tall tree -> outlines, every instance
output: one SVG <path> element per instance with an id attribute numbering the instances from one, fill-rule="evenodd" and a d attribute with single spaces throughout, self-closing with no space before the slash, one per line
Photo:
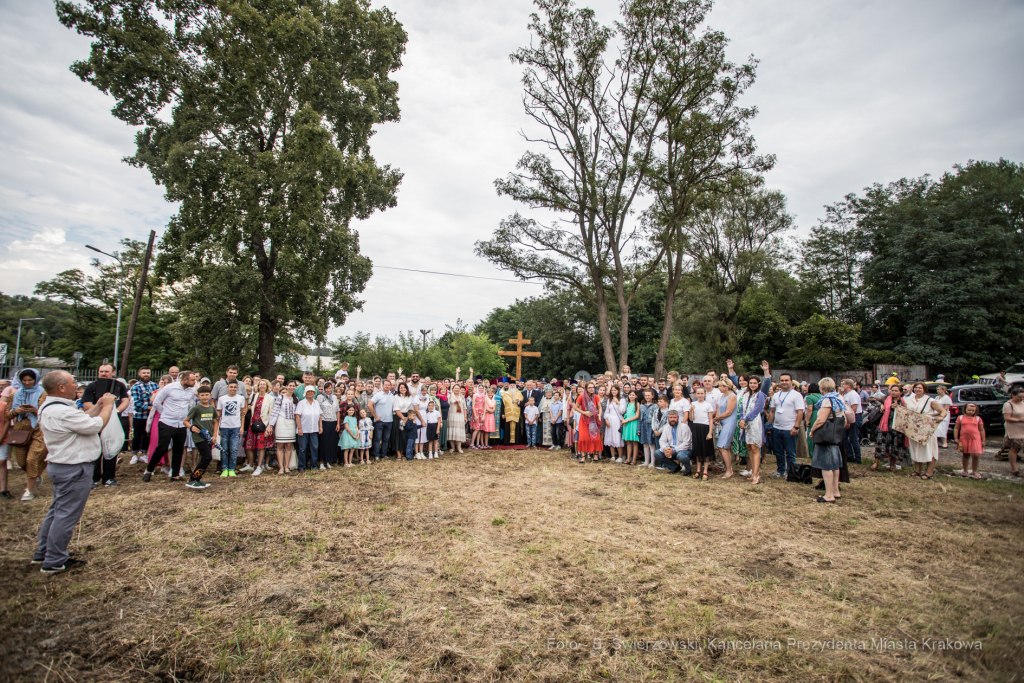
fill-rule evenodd
<path id="1" fill-rule="evenodd" d="M 283 329 L 303 338 L 323 338 L 328 324 L 342 325 L 348 313 L 362 306 L 358 297 L 371 273 L 371 262 L 361 255 L 351 221 L 395 205 L 401 173 L 376 163 L 369 146 L 375 124 L 399 120 L 397 85 L 389 76 L 400 67 L 407 34 L 388 9 L 370 10 L 367 0 L 245 0 L 229 3 L 212 0 L 87 0 L 81 5 L 59 0 L 56 13 L 63 24 L 94 39 L 90 57 L 71 66 L 76 75 L 115 98 L 114 115 L 133 126 L 142 126 L 131 163 L 148 168 L 178 209 L 162 239 L 157 271 L 167 275 L 187 302 L 211 301 L 229 310 L 236 323 L 216 330 L 219 334 L 236 335 L 239 348 L 255 326 L 259 369 L 268 375 L 274 366 L 275 342 Z M 185 333 L 186 347 L 197 346 L 203 339 Z"/>
<path id="2" fill-rule="evenodd" d="M 826 317 L 839 319 L 851 325 L 864 320 L 861 292 L 864 255 L 863 236 L 856 223 L 856 209 L 851 197 L 846 200 L 826 207 L 826 215 L 811 231 L 809 237 L 799 242 L 800 250 L 796 270 L 806 289 L 807 294 L 820 301 Z"/>
<path id="3" fill-rule="evenodd" d="M 999 369 L 1019 360 L 1024 341 L 1024 272 L 1019 265 L 1024 261 L 1024 165 L 1002 159 L 998 162 L 971 162 L 935 180 L 926 176 L 868 188 L 863 197 L 851 197 L 866 244 L 867 258 L 863 268 L 867 342 L 873 347 L 905 355 L 957 377 Z"/>
<path id="4" fill-rule="evenodd" d="M 686 229 L 686 249 L 694 262 L 694 274 L 708 291 L 718 299 L 719 344 L 723 351 L 734 349 L 737 335 L 737 318 L 746 292 L 763 279 L 783 257 L 783 234 L 792 227 L 792 217 L 787 213 L 785 196 L 781 192 L 762 189 L 759 178 L 748 177 L 747 183 L 729 194 L 717 198 L 694 218 Z"/>
<path id="5" fill-rule="evenodd" d="M 644 97 L 649 100 L 658 119 L 663 122 L 656 135 L 655 153 L 646 182 L 654 197 L 646 217 L 657 233 L 656 241 L 665 250 L 666 295 L 662 328 L 655 363 L 655 376 L 664 376 L 666 355 L 673 328 L 676 295 L 690 266 L 696 215 L 718 199 L 750 182 L 746 174 L 767 172 L 775 163 L 774 155 L 759 155 L 748 124 L 757 114 L 756 108 L 739 106 L 740 97 L 754 82 L 757 62 L 752 57 L 744 64 L 731 63 L 725 56 L 728 40 L 722 32 L 701 27 L 713 4 L 711 0 L 663 0 L 651 3 L 651 25 L 657 60 L 655 76 Z"/>
<path id="6" fill-rule="evenodd" d="M 633 203 L 641 193 L 655 126 L 651 103 L 642 97 L 652 79 L 655 59 L 649 6 L 657 2 L 623 2 L 616 32 L 596 21 L 593 10 L 577 8 L 571 0 L 534 0 L 541 13 L 531 15 L 530 29 L 537 42 L 514 52 L 510 59 L 523 67 L 524 103 L 526 113 L 539 125 L 540 137 L 523 136 L 529 142 L 543 144 L 551 153 L 526 152 L 518 162 L 516 172 L 496 182 L 497 191 L 533 209 L 546 209 L 554 215 L 548 222 L 517 213 L 502 222 L 490 240 L 477 242 L 477 254 L 525 279 L 539 278 L 571 288 L 592 303 L 596 311 L 606 367 L 612 369 L 627 362 L 629 350 L 629 309 L 639 284 L 656 269 L 656 261 L 632 216 Z M 608 294 L 618 303 L 619 354 L 617 363 L 612 341 Z M 610 40 L 616 33 L 620 39 L 618 59 L 606 58 Z"/>

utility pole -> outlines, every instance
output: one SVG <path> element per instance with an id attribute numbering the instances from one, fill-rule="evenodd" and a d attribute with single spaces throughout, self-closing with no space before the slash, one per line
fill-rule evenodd
<path id="1" fill-rule="evenodd" d="M 122 310 L 122 294 L 125 274 L 123 261 L 117 255 L 108 253 L 90 245 L 84 245 L 89 249 L 115 259 L 120 263 L 121 269 L 121 278 L 118 284 L 118 299 L 117 320 L 115 334 L 115 342 L 113 366 L 115 371 L 117 370 L 117 361 L 119 342 L 120 325 Z"/>
<path id="2" fill-rule="evenodd" d="M 144 258 L 139 282 L 137 289 L 132 313 L 127 334 L 125 347 L 119 377 L 126 377 L 133 339 L 135 329 L 139 314 L 154 242 L 155 238 L 155 230 L 151 230 L 147 248 Z"/>

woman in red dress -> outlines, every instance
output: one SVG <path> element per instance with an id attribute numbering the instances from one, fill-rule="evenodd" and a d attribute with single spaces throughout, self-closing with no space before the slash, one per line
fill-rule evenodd
<path id="1" fill-rule="evenodd" d="M 603 449 L 601 412 L 599 399 L 595 394 L 595 386 L 592 382 L 586 385 L 584 390 L 576 402 L 576 409 L 580 411 L 579 434 L 577 448 L 581 464 L 585 463 L 587 455 L 591 455 L 592 460 L 596 461 Z"/>

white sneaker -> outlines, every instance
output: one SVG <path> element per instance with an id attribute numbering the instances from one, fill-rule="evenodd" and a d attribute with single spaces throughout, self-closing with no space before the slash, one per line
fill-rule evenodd
<path id="1" fill-rule="evenodd" d="M 747 477 L 751 475 L 753 471 L 749 470 L 744 470 L 740 472 L 740 476 Z"/>
<path id="2" fill-rule="evenodd" d="M 324 463 L 320 463 L 319 465 L 319 469 L 322 471 L 326 471 L 326 468 Z"/>
<path id="3" fill-rule="evenodd" d="M 161 472 L 165 474 L 170 475 L 171 471 L 169 467 L 165 466 L 161 468 Z"/>
<path id="4" fill-rule="evenodd" d="M 21 498 L 21 501 L 25 502 L 26 501 L 30 501 L 34 499 L 35 495 L 31 492 L 26 489 Z"/>
<path id="5" fill-rule="evenodd" d="M 130 460 L 130 465 L 134 465 L 138 463 L 139 461 L 139 456 L 135 453 Z"/>
<path id="6" fill-rule="evenodd" d="M 237 471 L 251 471 L 254 469 L 251 465 L 247 464 L 246 465 L 242 467 Z"/>
<path id="7" fill-rule="evenodd" d="M 259 476 L 263 471 L 262 467 L 258 467 L 253 471 L 252 476 Z"/>
<path id="8" fill-rule="evenodd" d="M 327 463 L 326 466 L 327 469 L 332 469 L 332 467 L 331 463 Z"/>
<path id="9" fill-rule="evenodd" d="M 615 458 L 614 461 L 616 463 L 621 463 L 624 461 L 620 458 Z"/>
<path id="10" fill-rule="evenodd" d="M 421 453 L 416 453 L 414 459 L 418 460 L 422 460 L 426 459 L 424 455 Z"/>
<path id="11" fill-rule="evenodd" d="M 139 462 L 143 464 L 148 464 L 148 455 L 144 454 L 139 456 Z"/>
<path id="12" fill-rule="evenodd" d="M 185 476 L 185 472 L 183 467 L 180 467 L 179 470 L 179 477 L 183 477 Z"/>

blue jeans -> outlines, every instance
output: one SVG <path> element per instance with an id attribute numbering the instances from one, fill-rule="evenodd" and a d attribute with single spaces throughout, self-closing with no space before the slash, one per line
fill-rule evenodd
<path id="1" fill-rule="evenodd" d="M 667 471 L 673 473 L 683 470 L 686 475 L 691 473 L 691 450 L 683 450 L 675 452 L 671 457 L 667 456 L 660 449 L 655 451 L 654 456 L 656 466 L 665 467 Z"/>
<path id="2" fill-rule="evenodd" d="M 856 414 L 856 419 L 855 423 L 845 430 L 846 453 L 848 454 L 848 460 L 852 462 L 861 462 L 861 449 L 859 441 L 859 432 L 863 419 L 863 413 Z"/>
<path id="3" fill-rule="evenodd" d="M 537 429 L 538 425 L 536 423 L 532 424 L 526 424 L 526 437 L 528 446 L 535 446 L 537 439 Z"/>
<path id="4" fill-rule="evenodd" d="M 387 456 L 392 428 L 393 422 L 374 421 L 374 428 L 372 442 L 373 456 L 376 458 Z"/>
<path id="5" fill-rule="evenodd" d="M 408 461 L 414 459 L 416 442 L 416 436 L 414 431 L 412 436 L 406 443 L 405 455 Z"/>
<path id="6" fill-rule="evenodd" d="M 308 461 L 309 469 L 315 469 L 318 463 L 318 432 L 306 433 L 296 436 L 297 466 L 299 471 L 304 471 Z"/>
<path id="7" fill-rule="evenodd" d="M 221 456 L 221 470 L 235 470 L 239 440 L 239 428 L 220 428 L 220 434 Z"/>
<path id="8" fill-rule="evenodd" d="M 788 468 L 795 468 L 796 460 L 796 442 L 799 435 L 792 435 L 789 430 L 785 430 L 776 428 L 774 431 L 774 438 L 773 451 L 775 455 L 777 464 L 777 473 L 785 475 Z"/>

